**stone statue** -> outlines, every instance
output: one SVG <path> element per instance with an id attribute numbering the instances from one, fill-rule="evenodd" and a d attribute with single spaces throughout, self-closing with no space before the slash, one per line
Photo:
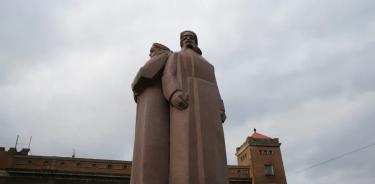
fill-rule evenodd
<path id="1" fill-rule="evenodd" d="M 150 51 L 151 58 L 139 71 L 133 82 L 132 87 L 137 105 L 136 131 L 131 179 L 131 184 L 228 184 L 225 144 L 222 124 L 226 119 L 223 101 L 220 96 L 214 73 L 214 67 L 201 56 L 202 53 L 198 46 L 198 40 L 196 34 L 191 31 L 183 31 L 180 36 L 181 51 L 173 53 L 166 47 L 160 44 L 153 44 Z"/>
<path id="2" fill-rule="evenodd" d="M 180 39 L 181 51 L 171 54 L 168 59 L 162 77 L 162 88 L 164 96 L 169 101 L 170 121 L 170 128 L 169 183 L 172 184 L 228 184 L 228 177 L 225 146 L 223 129 L 222 124 L 226 119 L 223 101 L 220 96 L 214 73 L 214 67 L 205 59 L 201 55 L 202 53 L 198 46 L 198 40 L 196 34 L 191 31 L 185 31 L 180 34 Z"/>
<path id="3" fill-rule="evenodd" d="M 132 89 L 134 94 L 134 98 L 137 103 L 136 128 L 131 179 L 131 184 L 167 184 L 169 179 L 169 107 L 168 103 L 163 96 L 161 84 L 161 76 L 168 57 L 172 52 L 165 46 L 154 42 L 150 50 L 150 58 L 137 74 L 132 85 Z"/>

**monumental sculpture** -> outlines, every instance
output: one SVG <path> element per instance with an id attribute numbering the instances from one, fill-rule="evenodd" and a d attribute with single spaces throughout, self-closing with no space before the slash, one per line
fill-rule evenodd
<path id="1" fill-rule="evenodd" d="M 164 98 L 161 98 L 158 93 L 158 101 L 162 101 L 167 103 L 167 108 L 163 110 L 162 118 L 156 117 L 155 112 L 160 110 L 148 111 L 141 110 L 140 101 L 148 98 L 141 99 L 142 94 L 136 94 L 137 98 L 137 116 L 136 139 L 134 149 L 133 167 L 136 169 L 132 173 L 132 183 L 139 184 L 158 183 L 154 181 L 146 182 L 147 179 L 142 168 L 154 168 L 154 171 L 159 170 L 161 166 L 164 171 L 168 172 L 167 174 L 159 177 L 168 178 L 168 181 L 163 183 L 178 184 L 228 184 L 225 144 L 222 123 L 226 120 L 224 105 L 220 95 L 216 80 L 213 66 L 205 59 L 201 55 L 202 53 L 198 46 L 198 39 L 196 34 L 191 31 L 185 31 L 180 34 L 180 42 L 181 50 L 178 52 L 165 54 L 168 58 L 165 64 L 161 77 L 161 85 L 157 77 L 155 82 L 159 93 L 160 87 Z M 139 161 L 146 149 L 152 152 L 157 150 L 149 150 L 145 144 L 146 142 L 136 140 L 139 139 L 148 139 L 145 126 L 138 122 L 145 117 L 149 117 L 151 112 L 155 119 L 143 122 L 152 124 L 156 121 L 169 131 L 168 133 L 162 132 L 168 137 L 154 137 L 155 141 L 159 141 L 163 142 L 169 140 L 168 149 L 165 143 L 159 149 L 167 149 L 159 152 L 164 152 L 169 157 L 164 163 L 159 159 L 156 161 L 145 162 Z M 162 164 L 169 164 L 169 170 L 164 169 L 165 165 Z M 164 117 L 166 111 L 169 111 L 169 117 Z M 163 118 L 166 122 L 160 123 Z M 161 159 L 166 159 L 165 154 Z M 155 101 L 155 98 L 147 100 Z M 151 165 L 157 163 L 162 165 Z M 139 124 L 144 127 L 138 127 Z"/>

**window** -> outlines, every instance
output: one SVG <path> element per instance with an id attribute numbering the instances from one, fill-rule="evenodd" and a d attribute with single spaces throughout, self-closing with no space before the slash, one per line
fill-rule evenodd
<path id="1" fill-rule="evenodd" d="M 265 165 L 264 164 L 265 170 L 265 175 L 268 176 L 273 176 L 274 174 L 273 165 L 269 164 Z"/>

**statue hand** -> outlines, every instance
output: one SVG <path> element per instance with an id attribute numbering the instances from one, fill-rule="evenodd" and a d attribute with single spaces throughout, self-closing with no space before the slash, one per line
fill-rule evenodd
<path id="1" fill-rule="evenodd" d="M 221 112 L 220 116 L 221 114 L 221 119 L 222 123 L 224 123 L 226 119 L 226 115 L 224 110 L 223 112 Z"/>
<path id="2" fill-rule="evenodd" d="M 171 102 L 169 102 L 173 105 L 172 106 L 180 110 L 183 110 L 187 108 L 189 104 L 188 103 L 188 96 L 183 94 L 181 91 L 176 91 L 173 95 L 171 99 Z"/>

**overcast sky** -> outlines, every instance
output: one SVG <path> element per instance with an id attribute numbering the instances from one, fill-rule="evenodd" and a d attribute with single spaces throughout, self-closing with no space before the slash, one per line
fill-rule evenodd
<path id="1" fill-rule="evenodd" d="M 77 157 L 131 160 L 134 137 L 135 113 L 136 105 L 133 100 L 130 85 L 138 69 L 147 61 L 149 48 L 153 42 L 163 43 L 173 50 L 179 51 L 179 32 L 189 29 L 197 33 L 203 56 L 215 66 L 217 79 L 226 108 L 228 118 L 224 125 L 228 162 L 236 165 L 235 148 L 241 145 L 254 128 L 266 135 L 279 138 L 288 182 L 292 184 L 310 183 L 375 184 L 375 145 L 310 169 L 305 169 L 313 165 L 374 143 L 375 115 L 375 0 L 227 0 L 157 1 L 108 1 L 80 0 L 35 1 L 2 0 L 0 4 L 0 146 L 13 147 L 18 133 L 21 139 L 19 148 L 27 146 L 29 136 L 33 137 L 31 145 L 32 154 L 40 155 L 70 156 L 75 148 Z"/>

